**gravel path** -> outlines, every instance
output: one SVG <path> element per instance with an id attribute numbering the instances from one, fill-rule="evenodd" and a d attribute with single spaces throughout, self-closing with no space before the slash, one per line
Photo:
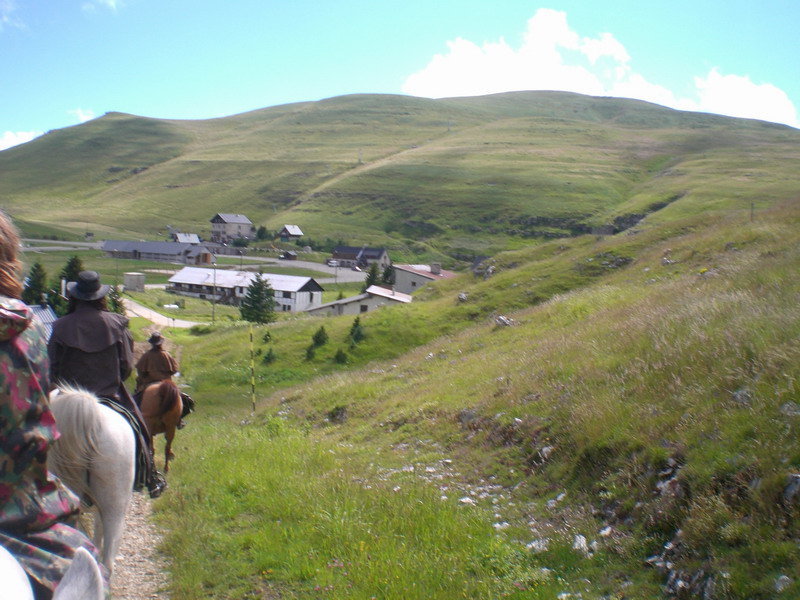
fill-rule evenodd
<path id="1" fill-rule="evenodd" d="M 161 539 L 151 519 L 152 502 L 146 494 L 134 493 L 128 513 L 120 549 L 115 562 L 114 572 L 111 580 L 112 600 L 169 600 L 167 589 L 168 584 L 167 563 L 159 555 L 157 550 Z"/>

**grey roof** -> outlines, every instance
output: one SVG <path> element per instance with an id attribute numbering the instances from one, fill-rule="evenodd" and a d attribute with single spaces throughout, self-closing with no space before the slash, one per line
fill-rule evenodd
<path id="1" fill-rule="evenodd" d="M 240 214 L 224 213 L 219 213 L 213 217 L 211 220 L 213 223 L 217 217 L 224 222 L 229 223 L 235 223 L 248 224 L 253 225 L 249 218 L 244 215 Z"/>
<path id="2" fill-rule="evenodd" d="M 338 246 L 333 249 L 332 255 L 337 256 L 352 256 L 358 258 L 364 258 L 366 259 L 371 258 L 376 259 L 381 257 L 386 252 L 385 248 L 373 248 L 364 246 L 360 247 L 344 246 Z"/>
<path id="3" fill-rule="evenodd" d="M 42 323 L 44 327 L 47 339 L 49 339 L 52 332 L 52 325 L 58 318 L 52 308 L 48 305 L 30 305 L 29 307 L 32 311 L 34 318 Z"/>
<path id="4" fill-rule="evenodd" d="M 248 287 L 257 275 L 252 272 L 236 271 L 196 267 L 185 267 L 171 277 L 168 282 L 192 285 L 215 285 L 223 288 Z M 313 278 L 266 273 L 262 273 L 262 278 L 268 281 L 273 290 L 293 292 L 304 291 L 319 291 L 323 289 Z"/>
<path id="5" fill-rule="evenodd" d="M 102 250 L 106 252 L 123 252 L 128 253 L 136 251 L 146 253 L 181 256 L 189 251 L 193 255 L 200 253 L 202 249 L 208 252 L 208 250 L 194 244 L 176 242 L 156 241 L 137 241 L 115 240 L 104 240 Z"/>

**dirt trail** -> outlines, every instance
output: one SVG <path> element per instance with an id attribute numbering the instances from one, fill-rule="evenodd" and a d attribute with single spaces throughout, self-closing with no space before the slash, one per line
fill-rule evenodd
<path id="1" fill-rule="evenodd" d="M 111 581 L 111 600 L 169 600 L 167 562 L 156 551 L 162 539 L 151 521 L 152 501 L 146 494 L 134 493 L 126 520 L 126 525 Z"/>

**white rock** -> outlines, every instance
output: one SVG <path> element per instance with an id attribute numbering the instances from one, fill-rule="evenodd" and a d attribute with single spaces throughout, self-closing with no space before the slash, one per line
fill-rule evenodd
<path id="1" fill-rule="evenodd" d="M 585 556 L 589 556 L 590 552 L 587 540 L 584 536 L 579 534 L 575 536 L 572 548 L 577 551 L 585 555 Z"/>
<path id="2" fill-rule="evenodd" d="M 541 538 L 532 541 L 525 545 L 527 549 L 533 552 L 538 553 L 547 551 L 549 539 L 545 538 Z"/>

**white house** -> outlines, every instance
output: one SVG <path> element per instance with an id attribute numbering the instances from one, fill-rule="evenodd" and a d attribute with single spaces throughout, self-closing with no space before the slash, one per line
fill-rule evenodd
<path id="1" fill-rule="evenodd" d="M 401 293 L 394 290 L 372 285 L 363 294 L 326 303 L 307 311 L 316 316 L 326 316 L 355 315 L 371 311 L 379 307 L 396 303 L 409 303 L 413 300 L 410 295 Z"/>
<path id="2" fill-rule="evenodd" d="M 167 290 L 178 294 L 211 300 L 215 299 L 217 303 L 238 305 L 246 295 L 248 288 L 257 275 L 253 272 L 237 271 L 222 269 L 186 267 L 168 279 Z M 300 312 L 312 309 L 321 304 L 323 288 L 312 278 L 264 273 L 261 277 L 268 282 L 273 290 L 277 311 L 288 312 Z"/>
<path id="3" fill-rule="evenodd" d="M 393 264 L 395 281 L 394 279 L 394 285 L 396 290 L 404 293 L 410 294 L 430 282 L 455 277 L 456 273 L 442 269 L 438 263 L 434 263 L 430 265 Z"/>

